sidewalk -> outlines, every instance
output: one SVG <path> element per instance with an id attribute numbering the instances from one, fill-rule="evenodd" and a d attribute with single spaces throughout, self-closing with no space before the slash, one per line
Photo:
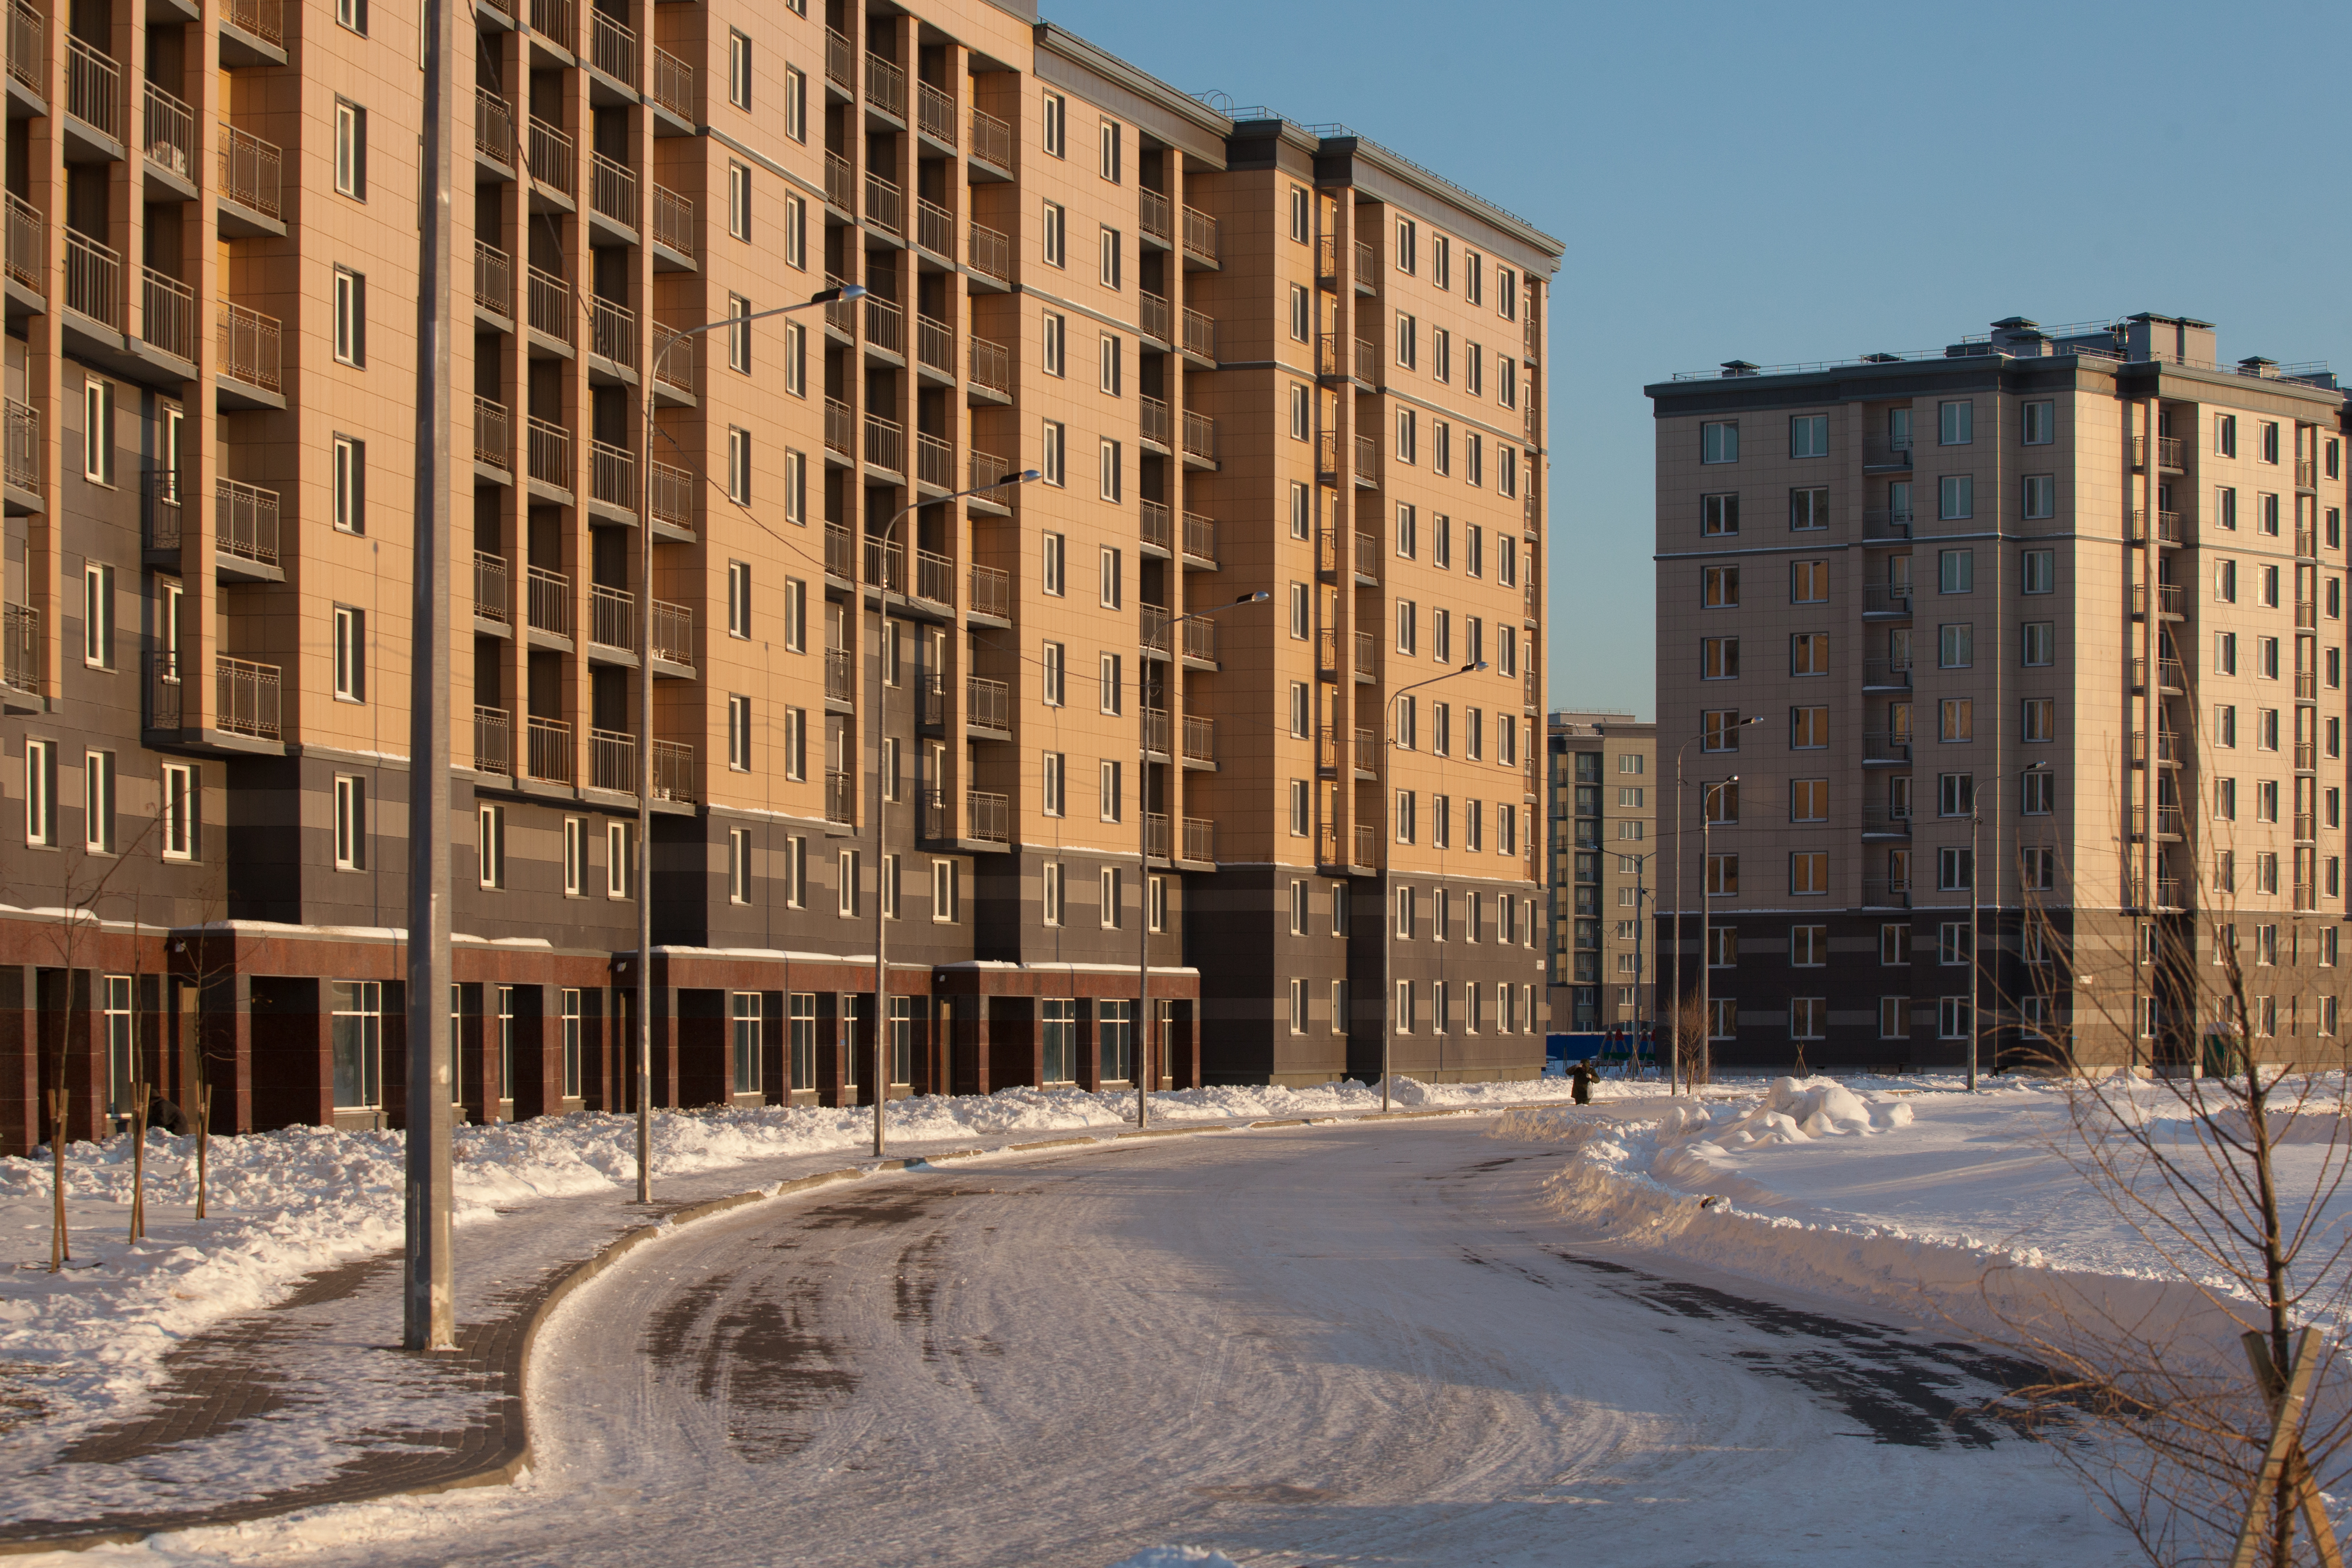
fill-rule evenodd
<path id="1" fill-rule="evenodd" d="M 780 1184 L 877 1175 L 934 1159 L 1303 1122 L 1299 1117 L 1276 1123 L 1171 1122 L 1139 1134 L 911 1141 L 894 1147 L 892 1160 L 850 1159 L 838 1151 L 774 1158 L 656 1181 L 656 1203 L 646 1207 L 605 1193 L 547 1199 L 498 1213 L 528 1222 L 467 1225 L 457 1232 L 457 1351 L 429 1358 L 401 1352 L 400 1255 L 386 1252 L 310 1275 L 288 1300 L 189 1339 L 164 1357 L 163 1382 L 131 1416 L 42 1450 L 37 1427 L 12 1434 L 13 1473 L 0 1479 L 0 1554 L 92 1545 L 201 1525 L 229 1524 L 316 1506 L 509 1480 L 528 1459 L 523 1378 L 533 1331 L 545 1310 L 628 1248 L 614 1246 L 627 1233 L 771 1194 Z M 1392 1113 L 1400 1118 L 1492 1113 L 1452 1108 Z"/>

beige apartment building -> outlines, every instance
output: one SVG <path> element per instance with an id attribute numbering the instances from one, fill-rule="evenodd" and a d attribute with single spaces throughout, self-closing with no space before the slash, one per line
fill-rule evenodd
<path id="1" fill-rule="evenodd" d="M 1654 914 L 1668 905 L 1659 880 L 1671 872 L 1658 833 L 1661 807 L 1670 800 L 1670 781 L 1657 778 L 1656 726 L 1622 710 L 1553 710 L 1547 723 L 1549 766 L 1550 1029 L 1557 1033 L 1621 1032 L 1633 1039 L 1654 1018 L 1658 968 Z"/>
<path id="2" fill-rule="evenodd" d="M 1939 351 L 1770 369 L 1742 362 L 1647 387 L 1657 417 L 1659 770 L 1685 758 L 1683 845 L 1665 801 L 1665 850 L 1685 871 L 1682 990 L 1695 1003 L 1705 962 L 1717 1065 L 1957 1065 L 1977 1038 L 1987 1067 L 2057 1044 L 2087 1062 L 2166 1066 L 2190 1061 L 2242 1026 L 2263 1059 L 2335 1052 L 2343 901 L 2345 396 L 2323 367 L 2220 358 L 2210 323 L 2147 314 L 2048 329 L 2015 317 Z M 2235 943 L 2246 974 L 2246 1019 L 2212 996 L 2218 945 Z M 1671 896 L 1660 913 L 1664 979 L 1671 985 Z M 1697 934 L 1703 887 L 1717 929 Z"/>
<path id="3" fill-rule="evenodd" d="M 1009 3 L 483 0 L 459 67 L 460 453 L 456 815 L 459 1091 L 476 1119 L 623 1105 L 637 899 L 653 900 L 656 1098 L 664 1103 L 824 1102 L 1027 1083 L 1311 1082 L 1377 1070 L 1386 1029 L 1407 1071 L 1478 1077 L 1537 1071 L 1546 297 L 1561 246 L 1534 226 L 1350 131 L 1212 109 Z M 5 791 L 26 825 L 0 850 L 16 911 L 88 907 L 94 922 L 0 912 L 0 1147 L 31 1142 L 37 1074 L 64 1051 L 81 1131 L 100 1127 L 139 1076 L 177 1095 L 209 1079 L 218 1127 L 400 1122 L 420 16 L 404 0 L 89 3 L 47 16 L 27 0 L 8 34 Z M 653 886 L 632 885 L 639 747 L 654 753 Z M 865 298 L 686 336 L 854 283 Z M 872 995 L 877 908 L 890 931 L 887 1019 Z M 960 496 L 1031 467 L 1040 481 Z"/>

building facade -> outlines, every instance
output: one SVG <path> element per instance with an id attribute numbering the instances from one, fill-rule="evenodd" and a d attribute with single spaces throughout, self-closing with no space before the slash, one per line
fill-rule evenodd
<path id="1" fill-rule="evenodd" d="M 1375 1066 L 1394 998 L 1402 1066 L 1482 1076 L 1536 1071 L 1535 734 L 1540 699 L 1545 302 L 1559 242 L 1368 141 L 1211 109 L 1013 5 L 490 1 L 460 19 L 458 428 L 456 803 L 458 1087 L 474 1119 L 627 1106 L 637 899 L 651 898 L 656 1103 L 817 1103 L 1019 1083 L 1322 1080 Z M 6 309 L 5 794 L 25 824 L 0 849 L 0 1149 L 29 1146 L 41 1088 L 69 1086 L 74 1136 L 100 1131 L 141 1080 L 183 1100 L 208 1083 L 215 1127 L 401 1124 L 418 177 L 417 14 L 402 3 L 100 4 L 11 29 Z M 639 747 L 653 753 L 652 885 L 634 885 Z M 772 319 L 746 319 L 848 283 L 866 297 Z M 872 994 L 877 917 L 889 931 L 887 1018 Z M 1490 667 L 1419 697 L 1400 688 L 1479 659 Z M 1372 745 L 1394 696 L 1402 749 Z M 957 496 L 1032 467 L 1039 482 Z"/>
<path id="2" fill-rule="evenodd" d="M 2336 964 L 2343 903 L 2345 397 L 2325 368 L 2219 359 L 2210 323 L 2145 314 L 2050 330 L 2016 318 L 1937 352 L 1766 371 L 1744 362 L 1648 387 L 1657 415 L 1658 709 L 1663 747 L 1691 743 L 1694 808 L 1710 816 L 1703 851 L 1696 816 L 1682 849 L 1692 920 L 1682 948 L 1684 993 L 1695 1008 L 1704 962 L 1717 1065 L 1938 1066 L 2025 1060 L 2049 1048 L 2101 1065 L 2183 1063 L 2241 1029 L 2265 1060 L 2336 1051 Z M 2215 992 L 2220 944 L 2240 951 L 2249 1018 Z M 1704 887 L 1715 926 L 1703 947 L 1696 927 Z"/>
<path id="3" fill-rule="evenodd" d="M 1624 1031 L 1631 1036 L 1655 1016 L 1656 951 L 1651 919 L 1662 906 L 1659 877 L 1672 869 L 1659 852 L 1658 812 L 1669 803 L 1657 772 L 1656 726 L 1619 710 L 1581 709 L 1551 712 L 1547 722 L 1549 768 L 1551 1029 L 1568 1033 Z"/>

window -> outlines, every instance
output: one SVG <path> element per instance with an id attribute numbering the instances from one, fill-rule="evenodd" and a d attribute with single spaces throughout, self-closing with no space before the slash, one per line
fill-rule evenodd
<path id="1" fill-rule="evenodd" d="M 1790 673 L 1792 676 L 1809 676 L 1826 675 L 1829 672 L 1829 634 L 1822 632 L 1792 634 L 1790 638 Z"/>
<path id="2" fill-rule="evenodd" d="M 1412 465 L 1417 462 L 1417 413 L 1410 408 L 1399 408 L 1396 413 L 1396 434 L 1394 455 L 1399 463 Z"/>
<path id="3" fill-rule="evenodd" d="M 727 167 L 728 231 L 730 237 L 748 242 L 751 236 L 751 172 L 748 165 L 731 160 Z"/>
<path id="4" fill-rule="evenodd" d="M 1288 790 L 1289 810 L 1288 814 L 1290 837 L 1305 838 L 1309 832 L 1311 808 L 1310 785 L 1304 779 L 1289 780 Z"/>
<path id="5" fill-rule="evenodd" d="M 1706 891 L 1711 896 L 1737 895 L 1738 890 L 1738 856 L 1735 853 L 1715 853 L 1707 855 L 1705 871 Z"/>
<path id="6" fill-rule="evenodd" d="M 2057 852 L 2053 848 L 2028 846 L 2020 850 L 2020 873 L 2025 890 L 2031 892 L 2052 892 L 2055 890 Z"/>
<path id="7" fill-rule="evenodd" d="M 2021 779 L 2021 810 L 2024 815 L 2048 815 L 2054 811 L 2055 775 L 2047 768 L 2023 773 Z"/>
<path id="8" fill-rule="evenodd" d="M 728 896 L 730 903 L 740 904 L 750 903 L 751 888 L 751 834 L 750 829 L 729 829 L 728 837 Z"/>
<path id="9" fill-rule="evenodd" d="M 1938 433 L 1939 445 L 1967 444 L 1972 443 L 1973 404 L 1967 401 L 1942 402 L 1938 406 Z"/>
<path id="10" fill-rule="evenodd" d="M 806 779 L 807 714 L 804 708 L 788 706 L 784 711 L 783 758 L 784 774 L 787 779 L 798 780 Z"/>
<path id="11" fill-rule="evenodd" d="M 1098 654 L 1098 711 L 1108 715 L 1121 714 L 1123 700 L 1122 656 L 1106 652 Z"/>
<path id="12" fill-rule="evenodd" d="M 1395 607 L 1397 652 L 1412 655 L 1417 650 L 1417 630 L 1416 607 L 1413 601 L 1399 600 Z"/>
<path id="13" fill-rule="evenodd" d="M 1098 763 L 1098 779 L 1099 821 L 1116 822 L 1121 821 L 1123 803 L 1121 774 L 1121 763 L 1105 758 Z"/>
<path id="14" fill-rule="evenodd" d="M 931 862 L 932 919 L 934 923 L 945 924 L 956 922 L 959 918 L 957 864 L 952 860 L 936 860 Z"/>
<path id="15" fill-rule="evenodd" d="M 1790 749 L 1826 748 L 1829 745 L 1829 708 L 1826 705 L 1790 707 Z"/>
<path id="16" fill-rule="evenodd" d="M 2053 444 L 2055 438 L 2055 403 L 2051 401 L 2030 401 L 2021 405 L 2021 442 L 2029 445 Z"/>
<path id="17" fill-rule="evenodd" d="M 1311 237 L 1311 211 L 1309 192 L 1304 187 L 1293 184 L 1289 189 L 1289 235 L 1294 242 L 1308 243 Z"/>
<path id="18" fill-rule="evenodd" d="M 1065 484 L 1066 427 L 1061 422 L 1046 421 L 1042 424 L 1041 481 L 1048 486 L 1060 486 Z M 1048 586 L 1045 591 L 1049 593 L 1059 592 L 1059 588 Z M 1058 535 L 1046 537 L 1058 538 Z"/>
<path id="19" fill-rule="evenodd" d="M 1738 673 L 1738 638 L 1706 638 L 1702 640 L 1701 675 L 1702 680 L 1719 680 L 1737 679 Z"/>
<path id="20" fill-rule="evenodd" d="M 1400 504 L 1395 510 L 1394 537 L 1394 552 L 1401 559 L 1415 559 L 1417 555 L 1417 508 L 1411 505 Z"/>
<path id="21" fill-rule="evenodd" d="M 1452 334 L 1448 329 L 1433 328 L 1432 337 L 1433 362 L 1431 371 L 1433 379 L 1440 382 L 1450 382 L 1452 367 Z"/>
<path id="22" fill-rule="evenodd" d="M 796 397 L 805 397 L 807 393 L 806 357 L 806 329 L 802 323 L 789 322 L 784 325 L 784 380 L 786 392 Z"/>
<path id="23" fill-rule="evenodd" d="M 333 114 L 334 188 L 340 193 L 362 201 L 366 199 L 366 156 L 367 110 L 341 97 L 335 99 Z"/>
<path id="24" fill-rule="evenodd" d="M 1309 737 L 1311 723 L 1311 706 L 1308 685 L 1303 682 L 1291 682 L 1290 686 L 1290 734 L 1292 738 L 1305 739 Z"/>
<path id="25" fill-rule="evenodd" d="M 1791 531 L 1826 530 L 1829 527 L 1829 491 L 1826 486 L 1792 489 L 1790 493 L 1790 527 Z"/>
<path id="26" fill-rule="evenodd" d="M 54 744 L 45 740 L 27 740 L 26 747 L 26 841 L 28 845 L 41 847 L 54 846 L 57 841 L 55 802 L 56 769 Z"/>
<path id="27" fill-rule="evenodd" d="M 1972 884 L 1972 852 L 1968 847 L 1945 847 L 1938 851 L 1939 891 L 1967 891 Z"/>
<path id="28" fill-rule="evenodd" d="M 2021 706 L 2021 741 L 2031 743 L 2046 743 L 2054 740 L 2054 699 L 2047 698 L 2022 699 Z"/>
<path id="29" fill-rule="evenodd" d="M 2049 666 L 2054 663 L 2054 622 L 2023 622 L 2021 629 L 2021 662 L 2025 666 L 2037 667 Z"/>
<path id="30" fill-rule="evenodd" d="M 337 362 L 357 367 L 364 365 L 365 276 L 347 267 L 336 267 L 333 274 L 331 301 L 331 350 Z"/>
<path id="31" fill-rule="evenodd" d="M 1289 334 L 1293 340 L 1304 343 L 1311 340 L 1314 317 L 1310 294 L 1305 286 L 1293 284 L 1289 291 Z"/>
<path id="32" fill-rule="evenodd" d="M 1940 727 L 1939 737 L 1943 742 L 1958 743 L 1971 742 L 1973 738 L 1972 699 L 1943 699 L 1939 704 Z"/>
<path id="33" fill-rule="evenodd" d="M 2021 591 L 2026 594 L 2047 594 L 2054 591 L 2054 552 L 2048 549 L 2029 549 L 2021 553 Z"/>
<path id="34" fill-rule="evenodd" d="M 582 896 L 584 890 L 588 855 L 586 821 L 579 817 L 565 817 L 562 825 L 562 883 L 564 895 L 568 897 Z"/>
<path id="35" fill-rule="evenodd" d="M 184 862 L 195 859 L 199 797 L 196 768 L 191 764 L 164 763 L 162 771 L 162 853 L 164 860 Z M 53 797 L 53 775 L 43 791 L 40 803 L 45 811 Z M 34 841 L 54 842 L 53 837 Z M 28 812 L 33 804 L 28 789 Z M 35 781 L 28 776 L 28 786 Z"/>
<path id="36" fill-rule="evenodd" d="M 335 0 L 334 10 L 336 24 L 364 37 L 368 29 L 368 10 L 367 0 Z"/>
<path id="37" fill-rule="evenodd" d="M 1063 817 L 1066 815 L 1066 753 L 1047 752 L 1041 756 L 1041 810 L 1048 817 Z"/>
<path id="38" fill-rule="evenodd" d="M 1058 642 L 1047 642 L 1043 644 L 1041 662 L 1041 701 L 1046 706 L 1061 706 L 1065 704 L 1066 645 Z"/>
<path id="39" fill-rule="evenodd" d="M 1822 852 L 1796 852 L 1790 854 L 1790 891 L 1793 896 L 1824 896 L 1828 892 L 1828 855 Z"/>
<path id="40" fill-rule="evenodd" d="M 1123 585 L 1122 553 L 1119 549 L 1105 547 L 1099 549 L 1098 582 L 1099 604 L 1116 610 L 1121 606 Z"/>
<path id="41" fill-rule="evenodd" d="M 1102 178 L 1115 183 L 1121 180 L 1123 127 L 1117 121 L 1102 120 L 1099 130 L 1099 172 Z"/>
<path id="42" fill-rule="evenodd" d="M 1938 481 L 1939 517 L 1945 520 L 1967 519 L 1973 517 L 1973 479 L 1970 475 L 1943 476 Z"/>
<path id="43" fill-rule="evenodd" d="M 805 198 L 796 194 L 787 194 L 783 204 L 784 259 L 789 266 L 803 270 L 807 269 L 807 209 Z"/>
<path id="44" fill-rule="evenodd" d="M 730 28 L 728 37 L 728 99 L 735 108 L 747 110 L 751 108 L 752 78 L 752 47 L 748 37 L 739 30 Z"/>
<path id="45" fill-rule="evenodd" d="M 1738 496 L 1734 492 L 1701 496 L 1702 537 L 1735 537 L 1739 531 Z"/>
<path id="46" fill-rule="evenodd" d="M 748 506 L 751 499 L 751 437 L 750 432 L 740 427 L 730 426 L 727 433 L 726 460 L 727 464 L 726 485 L 730 499 L 738 505 Z"/>
<path id="47" fill-rule="evenodd" d="M 355 608 L 338 605 L 332 611 L 333 656 L 333 695 L 337 700 L 355 702 L 364 701 L 364 612 Z"/>
<path id="48" fill-rule="evenodd" d="M 614 899 L 626 899 L 632 896 L 635 873 L 636 836 L 635 821 L 610 821 L 606 823 L 607 896 Z"/>
<path id="49" fill-rule="evenodd" d="M 1100 281 L 1107 287 L 1116 290 L 1121 287 L 1121 238 L 1119 231 L 1105 226 L 1100 229 Z"/>
<path id="50" fill-rule="evenodd" d="M 1043 96 L 1042 111 L 1043 138 L 1045 152 L 1059 159 L 1066 155 L 1066 100 L 1063 94 L 1048 92 Z"/>
<path id="51" fill-rule="evenodd" d="M 1829 418 L 1825 413 L 1791 416 L 1790 420 L 1790 455 L 1793 458 L 1827 456 Z"/>
<path id="52" fill-rule="evenodd" d="M 1105 438 L 1100 441 L 1098 454 L 1099 497 L 1103 500 L 1116 504 L 1121 500 L 1123 490 L 1123 455 L 1120 442 Z"/>
<path id="53" fill-rule="evenodd" d="M 2054 476 L 2023 476 L 2021 501 L 2022 514 L 2026 519 L 2047 519 L 2055 517 L 2056 479 Z"/>
<path id="54" fill-rule="evenodd" d="M 1414 368 L 1417 359 L 1417 319 L 1413 315 L 1399 311 L 1395 317 L 1394 357 L 1399 367 Z"/>
<path id="55" fill-rule="evenodd" d="M 1966 623 L 1940 625 L 1938 629 L 1938 667 L 1949 669 L 1969 668 L 1973 666 L 1973 625 Z"/>
<path id="56" fill-rule="evenodd" d="M 115 571 L 113 566 L 89 562 L 84 566 L 84 656 L 87 666 L 109 670 L 114 667 L 115 619 Z"/>
<path id="57" fill-rule="evenodd" d="M 2260 430 L 2260 461 L 2273 465 L 2279 463 L 2281 451 L 2280 426 L 2277 422 L 2261 422 Z"/>
<path id="58" fill-rule="evenodd" d="M 1058 378 L 1066 375 L 1066 318 L 1060 313 L 1047 311 L 1041 315 L 1041 329 L 1042 367 L 1045 374 Z"/>
<path id="59" fill-rule="evenodd" d="M 733 771 L 749 772 L 752 766 L 752 725 L 751 700 L 749 695 L 730 694 L 728 698 L 728 728 L 727 746 L 728 766 Z"/>
<path id="60" fill-rule="evenodd" d="M 1705 464 L 1733 463 L 1738 460 L 1738 426 L 1737 422 L 1706 422 L 1701 424 L 1701 462 Z"/>
<path id="61" fill-rule="evenodd" d="M 360 871 L 366 870 L 365 786 L 363 779 L 349 775 L 336 775 L 333 780 L 334 837 L 334 865 L 337 870 Z"/>
<path id="62" fill-rule="evenodd" d="M 1790 603 L 1813 603 L 1827 602 L 1829 598 L 1829 563 L 1825 560 L 1790 562 Z"/>
<path id="63" fill-rule="evenodd" d="M 1969 593 L 1973 591 L 1973 549 L 1947 549 L 1938 552 L 1938 592 L 1946 594 Z"/>
<path id="64" fill-rule="evenodd" d="M 1116 928 L 1120 925 L 1123 911 L 1122 873 L 1118 867 L 1105 866 L 1099 872 L 1098 924 L 1102 928 Z"/>
<path id="65" fill-rule="evenodd" d="M 2263 494 L 2258 497 L 2260 531 L 2268 536 L 2276 537 L 2280 532 L 2280 498 L 2274 494 Z"/>
<path id="66" fill-rule="evenodd" d="M 2237 672 L 2237 638 L 2235 632 L 2216 632 L 2214 667 L 2217 674 L 2235 675 Z"/>
<path id="67" fill-rule="evenodd" d="M 115 389 L 110 382 L 92 377 L 84 381 L 83 475 L 90 482 L 110 486 L 115 482 L 116 413 Z"/>
<path id="68" fill-rule="evenodd" d="M 1827 779 L 1797 779 L 1791 781 L 1790 821 L 1797 822 L 1828 821 L 1829 787 Z M 1737 785 L 1728 787 L 1736 790 Z"/>
<path id="69" fill-rule="evenodd" d="M 486 889 L 502 888 L 505 884 L 505 807 L 497 805 L 480 805 L 478 817 L 478 852 L 479 885 Z"/>
<path id="70" fill-rule="evenodd" d="M 1416 811 L 1418 796 L 1415 791 L 1399 789 L 1394 794 L 1393 822 L 1395 841 L 1402 843 L 1416 842 L 1417 831 Z"/>
<path id="71" fill-rule="evenodd" d="M 1738 750 L 1738 733 L 1742 722 L 1738 709 L 1719 710 L 1704 710 L 1702 714 L 1702 750 L 1708 752 L 1733 752 Z"/>
<path id="72" fill-rule="evenodd" d="M 1737 608 L 1739 603 L 1739 568 L 1725 566 L 1702 568 L 1702 603 L 1705 608 Z"/>
<path id="73" fill-rule="evenodd" d="M 1313 518 L 1311 497 L 1307 486 L 1304 482 L 1291 481 L 1290 486 L 1290 538 L 1304 540 L 1311 538 Z"/>

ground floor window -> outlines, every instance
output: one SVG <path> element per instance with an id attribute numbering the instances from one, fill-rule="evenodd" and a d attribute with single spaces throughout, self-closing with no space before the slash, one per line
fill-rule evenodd
<path id="1" fill-rule="evenodd" d="M 1097 1002 L 1097 1030 L 1100 1056 L 1100 1079 L 1106 1082 L 1132 1081 L 1134 1056 L 1133 1029 L 1134 1003 L 1124 1000 L 1105 1000 Z"/>
<path id="2" fill-rule="evenodd" d="M 372 1109 L 381 1107 L 381 1067 L 382 985 L 373 981 L 331 981 L 331 1016 L 334 1105 L 340 1109 Z"/>
<path id="3" fill-rule="evenodd" d="M 845 1085 L 852 1090 L 858 1089 L 863 1082 L 860 1037 L 863 1016 L 866 1010 L 863 993 L 841 993 L 839 997 L 839 1045 L 843 1061 L 843 1075 Z"/>
<path id="4" fill-rule="evenodd" d="M 134 1110 L 134 1085 L 139 1076 L 136 1052 L 132 977 L 110 975 L 101 977 L 103 1020 L 108 1073 L 109 1112 L 115 1116 L 128 1117 Z"/>
<path id="5" fill-rule="evenodd" d="M 762 1023 L 762 995 L 756 992 L 738 992 L 731 995 L 730 1018 L 731 1041 L 731 1093 L 743 1094 L 757 1092 L 761 1089 L 761 1066 Z"/>
<path id="6" fill-rule="evenodd" d="M 908 996 L 897 996 L 889 998 L 890 1084 L 906 1085 L 911 1083 L 912 1027 L 915 998 Z"/>
<path id="7" fill-rule="evenodd" d="M 516 1031 L 515 987 L 500 986 L 496 988 L 498 1061 L 498 1097 L 509 1102 L 513 1097 L 515 1080 L 515 1037 Z"/>
<path id="8" fill-rule="evenodd" d="M 1047 999 L 1041 1002 L 1042 1042 L 1043 1051 L 1042 1077 L 1045 1083 L 1069 1082 L 1075 1079 L 1076 1008 L 1075 999 Z"/>
<path id="9" fill-rule="evenodd" d="M 567 1099 L 578 1099 L 582 1096 L 583 1018 L 582 991 L 567 988 L 562 993 L 563 1096 Z"/>
<path id="10" fill-rule="evenodd" d="M 789 1000 L 789 1044 L 791 1054 L 791 1088 L 796 1091 L 816 1088 L 816 998 L 814 993 L 791 993 Z"/>

